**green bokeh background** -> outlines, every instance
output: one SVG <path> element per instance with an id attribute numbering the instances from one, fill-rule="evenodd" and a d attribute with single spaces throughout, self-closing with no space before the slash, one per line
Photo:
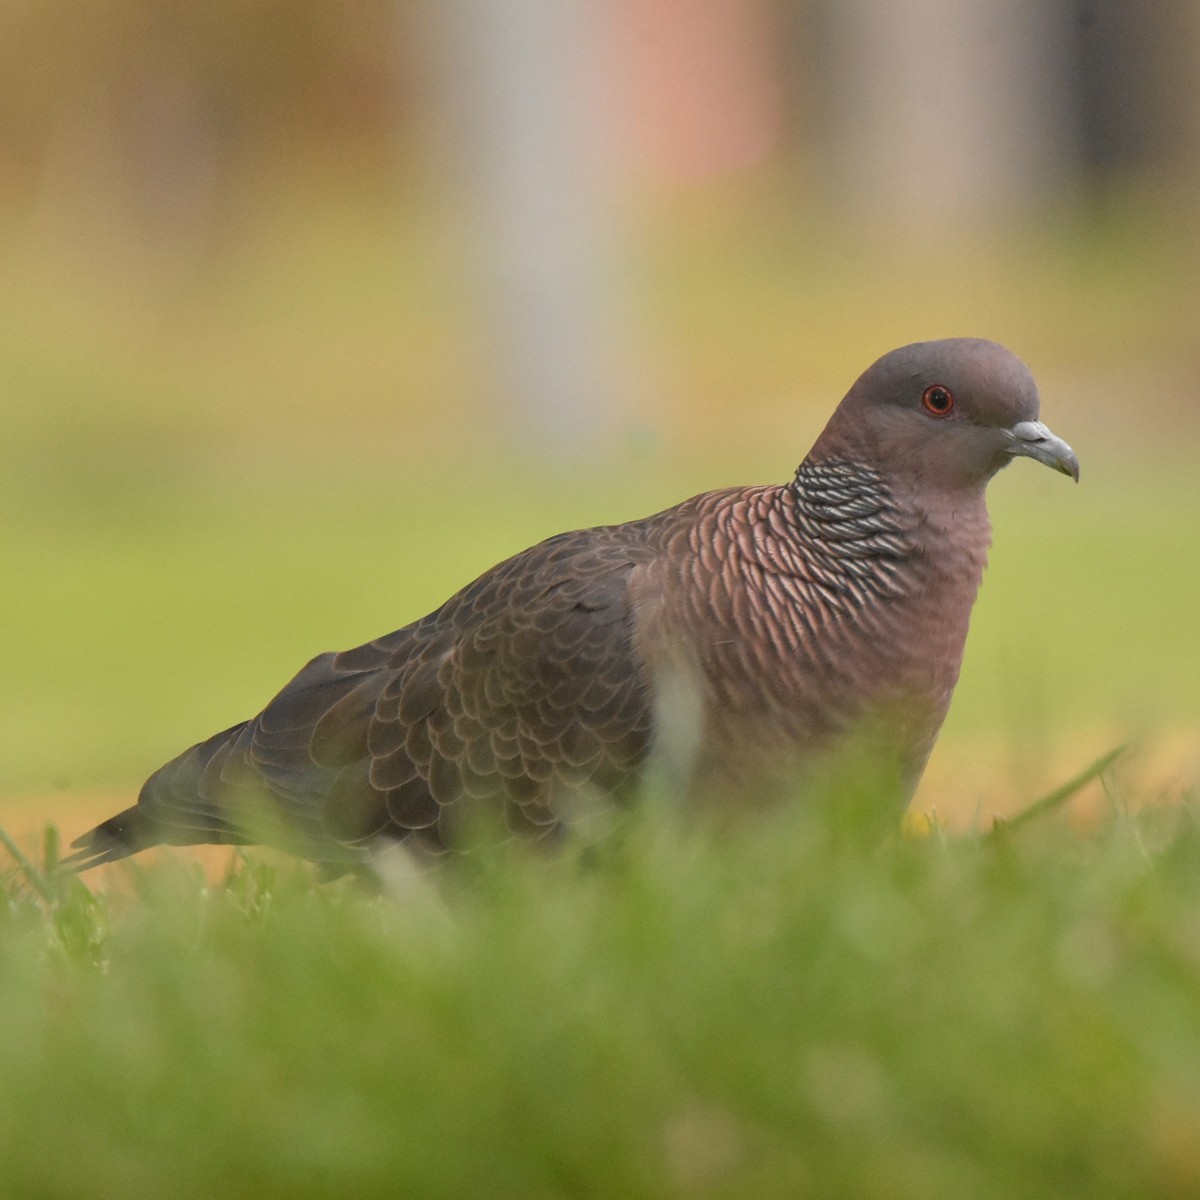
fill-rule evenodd
<path id="1" fill-rule="evenodd" d="M 1139 733 L 1192 726 L 1200 713 L 1195 651 L 1200 489 L 1188 368 L 1192 276 L 1131 216 L 1062 252 L 1034 239 L 1016 252 L 995 246 L 833 270 L 834 253 L 799 219 L 745 239 L 756 198 L 712 198 L 687 231 L 657 227 L 638 302 L 651 349 L 677 366 L 651 407 L 625 416 L 614 447 L 567 465 L 502 435 L 506 417 L 490 408 L 486 379 L 470 378 L 470 328 L 445 281 L 436 217 L 415 209 L 398 226 L 425 221 L 429 236 L 397 237 L 393 214 L 314 203 L 308 222 L 284 234 L 272 224 L 228 253 L 216 280 L 163 311 L 135 290 L 101 297 L 54 279 L 47 246 L 8 253 L 0 487 L 0 623 L 7 647 L 0 685 L 0 794 L 126 787 L 189 741 L 252 713 L 313 653 L 362 641 L 418 617 L 494 561 L 562 528 L 630 519 L 713 485 L 786 478 L 857 369 L 883 348 L 913 337 L 980 331 L 1015 346 L 1042 377 L 1043 416 L 1076 447 L 1084 468 L 1079 488 L 1023 462 L 997 479 L 990 494 L 996 538 L 946 739 L 1036 734 L 1042 743 L 1082 730 Z M 392 271 L 410 241 L 425 247 L 417 273 Z M 1120 261 L 1103 261 L 1112 237 L 1131 242 Z"/>
<path id="2" fill-rule="evenodd" d="M 617 190 L 620 261 L 613 298 L 621 346 L 598 390 L 614 397 L 603 439 L 569 453 L 541 441 L 503 387 L 482 279 L 472 188 L 446 148 L 443 94 L 409 89 L 394 108 L 376 44 L 384 26 L 396 33 L 402 79 L 421 79 L 421 38 L 376 5 L 340 17 L 304 3 L 289 22 L 266 2 L 167 20 L 154 6 L 110 3 L 67 30 L 56 6 L 2 13 L 9 122 L 0 132 L 0 645 L 0 805 L 58 792 L 46 815 L 65 813 L 74 794 L 133 790 L 151 769 L 192 741 L 256 711 L 310 655 L 367 639 L 418 617 L 499 558 L 566 527 L 630 519 L 716 485 L 786 479 L 857 372 L 892 345 L 942 335 L 986 335 L 1028 360 L 1043 388 L 1043 416 L 1080 454 L 1079 488 L 1022 462 L 993 485 L 994 551 L 940 755 L 986 744 L 1047 757 L 1022 785 L 1037 790 L 1067 760 L 1129 736 L 1193 741 L 1200 705 L 1195 592 L 1200 559 L 1197 384 L 1200 373 L 1200 238 L 1189 159 L 1080 178 L 992 219 L 921 229 L 839 208 L 818 185 L 820 161 L 801 131 L 752 164 L 690 181 L 630 172 Z M 173 208 L 139 211 L 136 122 L 154 107 L 128 95 L 131 65 L 155 62 L 159 37 L 200 86 L 223 142 L 205 220 L 190 224 Z"/>

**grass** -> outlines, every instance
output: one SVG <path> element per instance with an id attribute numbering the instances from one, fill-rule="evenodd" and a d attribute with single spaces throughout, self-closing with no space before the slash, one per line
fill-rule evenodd
<path id="1" fill-rule="evenodd" d="M 1200 1187 L 1200 813 L 1188 805 L 1131 815 L 1113 794 L 1108 819 L 1083 838 L 1046 813 L 988 836 L 896 838 L 869 852 L 809 809 L 718 831 L 643 811 L 602 841 L 552 862 L 499 851 L 429 881 L 395 880 L 376 895 L 349 881 L 319 887 L 305 868 L 249 856 L 213 884 L 179 861 L 127 872 L 103 893 L 51 873 L 57 850 L 52 831 L 38 860 L 6 871 L 0 909 L 0 1151 L 6 1196 L 568 1197 L 1146 1197 L 1194 1194 Z"/>

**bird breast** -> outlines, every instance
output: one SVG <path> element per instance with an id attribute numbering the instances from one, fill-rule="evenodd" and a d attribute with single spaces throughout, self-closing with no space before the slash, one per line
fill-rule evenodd
<path id="1" fill-rule="evenodd" d="M 656 590 L 661 598 L 650 619 L 657 629 L 639 640 L 658 649 L 651 670 L 658 683 L 657 727 L 671 729 L 673 744 L 692 744 L 695 773 L 741 785 L 766 762 L 799 763 L 864 723 L 887 717 L 900 752 L 915 780 L 945 715 L 960 666 L 970 610 L 980 581 L 988 541 L 986 511 L 953 514 L 918 511 L 899 502 L 876 473 L 864 467 L 835 462 L 803 465 L 789 486 L 752 488 L 703 496 L 687 529 L 687 553 L 666 556 L 681 574 Z"/>

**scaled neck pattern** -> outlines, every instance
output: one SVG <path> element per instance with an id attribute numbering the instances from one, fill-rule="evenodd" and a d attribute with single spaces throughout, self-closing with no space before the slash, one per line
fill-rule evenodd
<path id="1" fill-rule="evenodd" d="M 793 518 L 797 526 L 801 543 L 808 549 L 825 586 L 843 584 L 836 589 L 861 603 L 870 597 L 899 598 L 911 590 L 914 560 L 920 557 L 920 546 L 913 534 L 918 521 L 901 507 L 893 492 L 880 474 L 868 466 L 836 459 L 804 460 L 787 490 L 794 504 Z"/>

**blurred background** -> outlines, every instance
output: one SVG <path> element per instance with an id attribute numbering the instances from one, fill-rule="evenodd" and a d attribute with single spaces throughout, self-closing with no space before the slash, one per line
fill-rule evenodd
<path id="1" fill-rule="evenodd" d="M 716 485 L 787 479 L 847 386 L 879 354 L 908 340 L 985 335 L 1013 347 L 1041 381 L 1044 417 L 1081 455 L 1081 487 L 1020 463 L 991 489 L 996 542 L 955 707 L 916 804 L 968 822 L 1025 802 L 1114 743 L 1134 737 L 1138 798 L 1173 798 L 1200 778 L 1196 589 L 1200 560 L 1200 274 L 1200 6 L 1179 0 L 461 0 L 455 6 L 285 0 L 99 0 L 85 7 L 46 0 L 0 6 L 0 823 L 80 827 L 128 798 L 149 771 L 191 742 L 253 713 L 313 653 L 355 644 L 414 619 L 501 557 L 566 527 L 630 519 Z"/>

